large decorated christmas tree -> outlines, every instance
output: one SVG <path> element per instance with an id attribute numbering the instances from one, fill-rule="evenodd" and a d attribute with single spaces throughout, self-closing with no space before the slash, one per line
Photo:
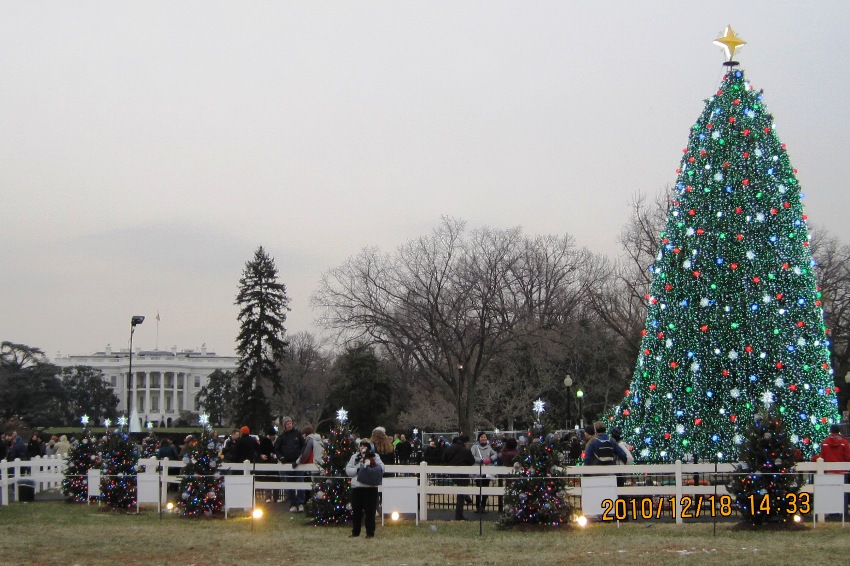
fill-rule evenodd
<path id="1" fill-rule="evenodd" d="M 774 119 L 765 106 L 761 90 L 755 88 L 731 59 L 741 41 L 729 27 L 718 41 L 728 52 L 727 73 L 690 132 L 655 262 L 640 353 L 629 390 L 613 413 L 612 423 L 622 428 L 639 461 L 658 462 L 695 458 L 728 461 L 737 459 L 746 431 L 766 404 L 783 418 L 791 441 L 809 457 L 838 416 L 827 338 L 799 185 L 785 146 L 775 132 Z"/>
<path id="2" fill-rule="evenodd" d="M 350 428 L 346 425 L 347 414 L 344 408 L 337 412 L 337 422 L 328 436 L 321 461 L 315 463 L 321 468 L 321 473 L 313 477 L 312 495 L 306 506 L 306 512 L 311 518 L 312 523 L 319 526 L 345 524 L 351 520 L 350 492 L 350 480 L 346 475 L 345 468 L 350 458 L 357 450 Z"/>

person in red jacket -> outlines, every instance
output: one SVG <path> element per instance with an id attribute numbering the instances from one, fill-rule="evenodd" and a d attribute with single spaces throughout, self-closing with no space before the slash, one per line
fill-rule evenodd
<path id="1" fill-rule="evenodd" d="M 830 433 L 824 440 L 821 445 L 821 452 L 812 459 L 816 460 L 822 457 L 825 462 L 850 462 L 850 442 L 840 434 L 840 428 L 837 424 L 830 427 Z M 831 473 L 846 473 L 842 471 L 834 471 Z"/>

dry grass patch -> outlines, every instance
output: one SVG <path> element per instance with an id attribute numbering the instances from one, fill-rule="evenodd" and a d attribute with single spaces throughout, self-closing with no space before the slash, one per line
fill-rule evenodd
<path id="1" fill-rule="evenodd" d="M 801 532 L 735 532 L 730 523 L 720 524 L 714 537 L 711 524 L 677 525 L 657 523 L 592 524 L 587 528 L 546 532 L 498 530 L 494 523 L 484 523 L 484 536 L 478 537 L 478 523 L 428 522 L 417 527 L 411 522 L 379 527 L 375 540 L 348 539 L 348 528 L 317 528 L 305 524 L 303 515 L 276 512 L 255 523 L 243 516 L 228 519 L 194 520 L 147 511 L 139 515 L 108 512 L 97 507 L 56 502 L 41 502 L 0 507 L 0 561 L 4 564 L 91 565 L 104 564 L 201 565 L 232 564 L 427 565 L 499 565 L 508 563 L 559 564 L 652 564 L 798 564 L 814 559 L 820 564 L 846 564 L 847 541 L 850 529 L 842 531 L 840 523 L 831 523 Z"/>

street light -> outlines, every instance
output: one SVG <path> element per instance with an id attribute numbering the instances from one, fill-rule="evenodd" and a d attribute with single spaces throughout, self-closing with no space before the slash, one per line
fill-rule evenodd
<path id="1" fill-rule="evenodd" d="M 563 382 L 567 390 L 567 414 L 566 429 L 570 429 L 571 413 L 571 403 L 570 399 L 571 395 L 571 387 L 573 384 L 573 380 L 571 376 L 567 374 Z"/>
<path id="2" fill-rule="evenodd" d="M 130 346 L 129 361 L 129 374 L 131 382 L 131 396 L 128 404 L 130 408 L 130 417 L 129 432 L 141 432 L 141 429 L 136 404 L 136 382 L 132 370 L 133 348 L 133 337 L 136 326 L 144 322 L 145 317 L 141 315 L 133 315 L 131 319 Z"/>
<path id="3" fill-rule="evenodd" d="M 581 389 L 577 389 L 576 396 L 578 401 L 579 417 L 580 426 L 584 426 L 583 418 L 582 405 L 582 401 L 584 393 Z"/>

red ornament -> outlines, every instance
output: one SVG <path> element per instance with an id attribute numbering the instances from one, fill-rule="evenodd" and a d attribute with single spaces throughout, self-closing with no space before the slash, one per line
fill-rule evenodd
<path id="1" fill-rule="evenodd" d="M 690 163 L 693 163 L 695 160 L 696 159 L 692 156 L 688 158 L 688 162 Z"/>
<path id="2" fill-rule="evenodd" d="M 826 388 L 825 393 L 828 394 L 832 394 L 832 392 L 831 388 Z"/>
<path id="3" fill-rule="evenodd" d="M 791 206 L 789 202 L 785 201 L 787 202 L 783 202 L 783 207 L 787 209 Z"/>
<path id="4" fill-rule="evenodd" d="M 728 120 L 729 123 L 734 123 L 736 122 L 736 118 L 734 117 L 730 117 Z"/>
<path id="5" fill-rule="evenodd" d="M 742 185 L 747 186 L 749 185 L 749 181 L 748 179 L 744 179 L 743 181 L 742 179 Z"/>
<path id="6" fill-rule="evenodd" d="M 744 153 L 743 151 L 743 156 L 746 160 L 749 156 L 749 152 L 745 151 Z"/>
<path id="7" fill-rule="evenodd" d="M 778 300 L 782 300 L 782 299 L 784 295 L 782 293 L 778 293 L 776 296 L 777 301 Z"/>
<path id="8" fill-rule="evenodd" d="M 782 369 L 784 367 L 782 362 L 777 362 L 775 365 L 776 368 L 778 369 Z"/>
<path id="9" fill-rule="evenodd" d="M 769 134 L 771 130 L 770 129 L 769 127 L 765 127 L 764 130 L 765 133 L 768 134 Z"/>
<path id="10" fill-rule="evenodd" d="M 738 214 L 742 213 L 742 208 L 740 207 L 736 207 L 735 210 L 736 213 Z"/>
<path id="11" fill-rule="evenodd" d="M 664 336 L 663 332 L 659 332 L 658 334 L 657 332 L 657 338 L 662 339 L 664 338 Z"/>
<path id="12" fill-rule="evenodd" d="M 803 221 L 807 220 L 807 215 L 805 214 L 802 215 L 802 220 L 805 220 Z"/>
<path id="13" fill-rule="evenodd" d="M 652 383 L 654 384 L 650 384 L 649 388 L 653 391 L 656 390 L 657 387 L 656 384 Z"/>
<path id="14" fill-rule="evenodd" d="M 797 325 L 799 328 L 803 328 L 805 325 L 806 324 L 802 321 L 798 321 L 797 324 Z"/>
<path id="15" fill-rule="evenodd" d="M 673 248 L 673 250 L 672 250 L 674 254 L 679 254 L 681 250 L 679 249 L 681 248 L 675 247 L 677 248 Z"/>
<path id="16" fill-rule="evenodd" d="M 745 350 L 747 353 L 751 353 L 753 349 L 751 345 L 747 345 L 745 348 Z"/>
<path id="17" fill-rule="evenodd" d="M 696 425 L 700 425 L 702 424 L 702 420 L 701 418 L 698 418 L 694 419 L 694 424 Z"/>
<path id="18" fill-rule="evenodd" d="M 757 284 L 760 283 L 760 277 L 757 276 L 752 278 L 753 282 Z"/>
<path id="19" fill-rule="evenodd" d="M 690 216 L 694 216 L 696 213 L 697 212 L 693 209 L 690 209 L 688 212 L 688 213 Z"/>
<path id="20" fill-rule="evenodd" d="M 734 414 L 730 416 L 730 420 L 731 422 L 735 422 L 737 420 L 737 416 Z"/>
<path id="21" fill-rule="evenodd" d="M 646 355 L 650 355 L 651 351 L 648 349 L 644 349 L 643 352 Z"/>
<path id="22" fill-rule="evenodd" d="M 665 290 L 668 291 L 670 291 L 672 289 L 672 285 L 668 284 L 665 285 Z"/>
<path id="23" fill-rule="evenodd" d="M 678 367 L 678 363 L 675 361 L 673 361 L 669 363 L 670 367 L 674 369 Z"/>
<path id="24" fill-rule="evenodd" d="M 666 432 L 665 431 L 664 436 L 665 439 L 669 439 L 671 436 L 672 435 L 668 432 Z"/>
<path id="25" fill-rule="evenodd" d="M 707 332 L 709 328 L 707 325 L 704 325 L 700 327 L 700 330 L 703 332 Z"/>
<path id="26" fill-rule="evenodd" d="M 743 131 L 743 135 L 745 136 L 749 136 L 750 132 L 750 130 L 748 129 L 744 129 Z"/>
<path id="27" fill-rule="evenodd" d="M 821 365 L 822 369 L 827 370 L 829 366 L 828 365 L 827 363 L 824 363 Z"/>
<path id="28" fill-rule="evenodd" d="M 732 102 L 733 105 L 739 105 L 741 101 L 739 100 L 741 99 L 734 99 Z"/>
<path id="29" fill-rule="evenodd" d="M 693 274 L 693 276 L 698 278 L 699 276 L 700 278 L 700 272 L 698 271 L 694 271 Z"/>
<path id="30" fill-rule="evenodd" d="M 699 227 L 696 231 L 697 234 L 700 235 L 704 234 L 704 229 L 700 228 Z"/>
<path id="31" fill-rule="evenodd" d="M 794 391 L 796 391 L 797 388 L 795 384 L 791 384 L 789 387 L 789 390 Z"/>
<path id="32" fill-rule="evenodd" d="M 736 239 L 739 241 L 743 240 L 744 237 L 742 233 L 741 235 L 740 233 L 736 235 Z"/>
<path id="33" fill-rule="evenodd" d="M 729 371 L 727 369 L 723 369 L 721 372 L 721 374 L 725 377 L 727 377 L 729 375 Z"/>
<path id="34" fill-rule="evenodd" d="M 735 270 L 738 268 L 738 264 L 734 263 L 730 264 L 730 269 L 734 271 Z"/>
<path id="35" fill-rule="evenodd" d="M 779 211 L 775 208 L 771 208 L 772 209 L 770 211 L 771 215 L 776 215 L 778 212 Z"/>
<path id="36" fill-rule="evenodd" d="M 648 333 L 649 332 L 645 329 L 644 328 L 641 332 L 642 337 L 643 336 L 646 336 Z"/>
<path id="37" fill-rule="evenodd" d="M 628 409 L 624 409 L 623 411 L 623 415 L 625 416 L 629 416 L 630 412 Z"/>

